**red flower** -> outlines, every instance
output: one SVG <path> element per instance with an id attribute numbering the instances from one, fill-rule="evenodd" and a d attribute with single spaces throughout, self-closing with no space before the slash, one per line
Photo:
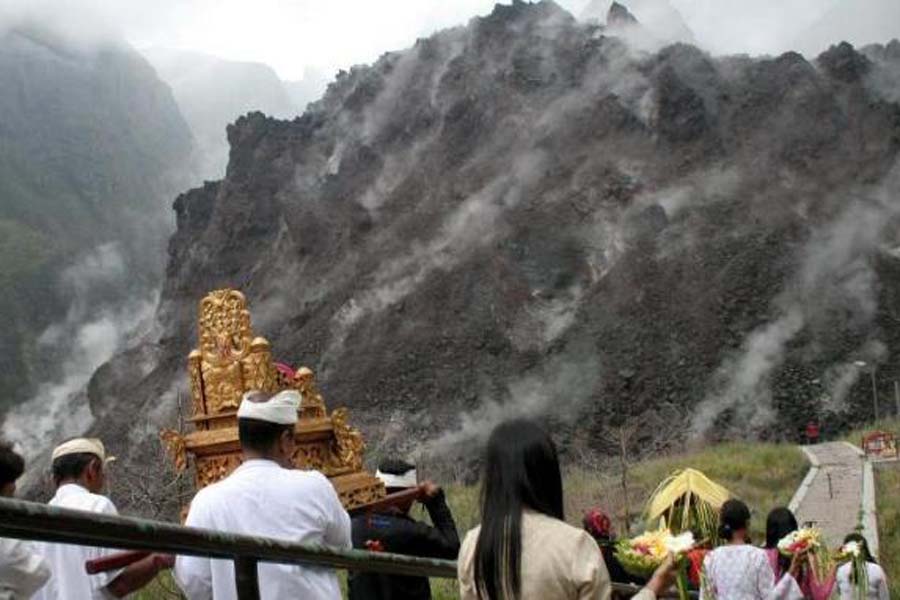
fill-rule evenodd
<path id="1" fill-rule="evenodd" d="M 599 508 L 595 508 L 588 511 L 585 515 L 583 521 L 584 528 L 595 538 L 611 538 L 613 535 L 611 519 Z"/>
<path id="2" fill-rule="evenodd" d="M 687 553 L 687 557 L 689 561 L 688 573 L 688 577 L 691 583 L 696 586 L 700 586 L 700 580 L 703 562 L 706 555 L 709 551 L 708 549 L 700 548 L 694 548 Z"/>

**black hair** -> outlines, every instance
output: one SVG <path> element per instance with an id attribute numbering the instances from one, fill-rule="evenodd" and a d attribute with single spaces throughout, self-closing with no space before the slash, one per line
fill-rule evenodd
<path id="1" fill-rule="evenodd" d="M 262 454 L 266 454 L 272 450 L 281 435 L 286 431 L 293 431 L 295 425 L 273 423 L 256 419 L 246 418 L 238 418 L 238 426 L 239 440 L 242 447 L 248 449 L 258 452 Z"/>
<path id="2" fill-rule="evenodd" d="M 719 537 L 726 541 L 730 541 L 736 531 L 748 528 L 750 519 L 750 511 L 746 504 L 739 500 L 735 499 L 730 499 L 723 504 L 720 511 Z"/>
<path id="3" fill-rule="evenodd" d="M 383 473 L 393 475 L 402 475 L 417 467 L 415 465 L 401 459 L 394 457 L 383 459 L 378 465 L 378 470 Z M 390 493 L 400 492 L 408 488 L 402 487 L 387 487 L 385 492 Z"/>
<path id="4" fill-rule="evenodd" d="M 769 549 L 777 549 L 779 541 L 789 534 L 798 529 L 798 523 L 793 513 L 787 507 L 777 507 L 771 511 L 767 517 L 766 526 L 766 542 L 765 547 Z M 790 558 L 778 552 L 778 563 L 781 573 L 786 573 L 790 568 Z"/>
<path id="5" fill-rule="evenodd" d="M 24 459 L 13 448 L 10 444 L 0 442 L 0 487 L 14 482 L 24 473 Z"/>
<path id="6" fill-rule="evenodd" d="M 865 537 L 858 533 L 851 533 L 846 536 L 844 540 L 844 544 L 851 542 L 855 542 L 859 544 L 863 556 L 866 562 L 878 564 L 876 559 L 873 556 L 870 551 L 868 543 Z"/>
<path id="7" fill-rule="evenodd" d="M 522 513 L 526 508 L 560 520 L 564 519 L 562 480 L 556 447 L 550 435 L 536 422 L 523 418 L 502 423 L 494 429 L 487 443 L 481 495 L 481 511 L 482 521 L 474 556 L 474 577 L 478 597 L 490 600 L 517 599 L 521 590 Z"/>
<path id="8" fill-rule="evenodd" d="M 383 460 L 378 465 L 377 469 L 383 473 L 394 475 L 402 475 L 416 468 L 414 465 L 401 459 L 391 457 Z"/>
<path id="9" fill-rule="evenodd" d="M 74 453 L 61 456 L 52 461 L 52 472 L 53 478 L 57 485 L 62 481 L 70 479 L 77 479 L 81 477 L 84 472 L 93 461 L 100 461 L 99 457 L 92 453 Z"/>

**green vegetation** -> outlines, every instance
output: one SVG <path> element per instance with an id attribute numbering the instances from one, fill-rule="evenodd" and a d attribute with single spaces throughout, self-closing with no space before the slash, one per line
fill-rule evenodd
<path id="1" fill-rule="evenodd" d="M 876 469 L 877 511 L 879 522 L 880 562 L 886 573 L 890 584 L 890 597 L 895 598 L 900 598 L 900 462 L 882 463 Z"/>
<path id="2" fill-rule="evenodd" d="M 0 284 L 6 286 L 15 283 L 15 278 L 29 276 L 40 268 L 50 257 L 52 253 L 52 248 L 48 240 L 41 234 L 20 223 L 0 219 Z"/>
<path id="3" fill-rule="evenodd" d="M 180 600 L 184 598 L 175 582 L 171 572 L 163 572 L 154 581 L 143 589 L 131 596 L 132 600 Z"/>
<path id="4" fill-rule="evenodd" d="M 889 418 L 881 419 L 863 427 L 853 430 L 845 435 L 842 439 L 851 443 L 857 446 L 861 446 L 863 435 L 876 431 L 882 431 L 893 432 L 896 436 L 900 437 L 900 417 Z"/>

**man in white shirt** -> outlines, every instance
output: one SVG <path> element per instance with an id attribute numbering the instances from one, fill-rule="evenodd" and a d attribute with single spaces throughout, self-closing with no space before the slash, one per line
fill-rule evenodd
<path id="1" fill-rule="evenodd" d="M 273 538 L 297 543 L 320 544 L 341 548 L 351 548 L 350 520 L 329 480 L 318 472 L 292 469 L 291 458 L 295 450 L 294 430 L 300 404 L 300 395 L 294 391 L 285 391 L 270 397 L 260 391 L 245 393 L 238 411 L 238 428 L 244 463 L 225 479 L 200 490 L 191 503 L 186 526 Z M 258 569 L 261 600 L 278 600 L 292 598 L 315 600 L 341 598 L 338 580 L 333 569 L 259 562 Z M 183 556 L 178 556 L 174 575 L 189 600 L 232 600 L 237 599 L 233 561 Z"/>
<path id="2" fill-rule="evenodd" d="M 123 597 L 152 581 L 160 570 L 171 567 L 174 561 L 171 557 L 153 554 L 119 571 L 88 575 L 85 569 L 86 561 L 107 556 L 115 551 L 93 547 L 51 543 L 41 543 L 36 546 L 50 566 L 52 575 L 46 586 L 34 597 L 38 600 L 95 600 Z M 104 466 L 109 460 L 102 442 L 96 439 L 78 438 L 62 443 L 52 452 L 52 470 L 57 492 L 48 505 L 64 508 L 113 515 L 118 514 L 114 504 L 106 497 L 100 494 L 105 484 Z"/>
<path id="3" fill-rule="evenodd" d="M 23 540 L 7 538 L 0 538 L 0 600 L 10 600 L 29 599 L 50 578 L 50 572 L 47 563 L 35 550 L 29 542 Z M 15 494 L 15 483 L 24 471 L 24 459 L 7 444 L 0 443 L 0 496 L 11 497 Z"/>

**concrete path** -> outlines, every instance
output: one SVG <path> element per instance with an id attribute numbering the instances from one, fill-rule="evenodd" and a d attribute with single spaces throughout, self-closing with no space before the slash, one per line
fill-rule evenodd
<path id="1" fill-rule="evenodd" d="M 873 554 L 877 554 L 878 544 L 874 508 L 874 489 L 872 489 L 871 468 L 858 448 L 846 442 L 832 442 L 802 447 L 810 461 L 812 469 L 790 504 L 800 525 L 811 524 L 821 529 L 830 548 L 839 547 L 845 535 L 854 531 L 862 524 Z"/>

